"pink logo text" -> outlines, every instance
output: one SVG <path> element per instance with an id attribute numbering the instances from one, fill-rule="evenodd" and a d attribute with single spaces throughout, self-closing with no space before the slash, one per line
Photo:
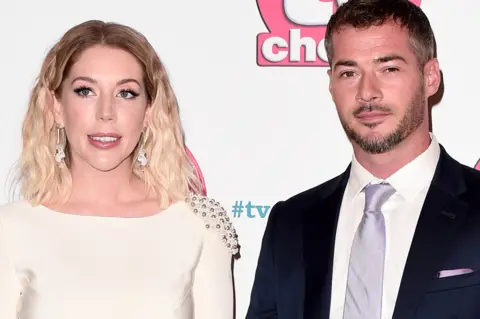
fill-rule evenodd
<path id="1" fill-rule="evenodd" d="M 312 66 L 323 67 L 328 65 L 324 44 L 326 26 L 331 15 L 336 12 L 337 8 L 349 0 L 257 0 L 257 5 L 261 16 L 269 32 L 257 34 L 257 64 L 260 66 Z M 421 0 L 409 0 L 414 4 L 420 6 Z"/>

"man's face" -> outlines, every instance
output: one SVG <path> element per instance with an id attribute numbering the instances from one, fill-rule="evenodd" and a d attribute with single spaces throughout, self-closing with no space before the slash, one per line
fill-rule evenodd
<path id="1" fill-rule="evenodd" d="M 418 60 L 410 41 L 408 31 L 392 21 L 379 26 L 370 27 L 366 29 L 357 29 L 348 27 L 333 35 L 333 58 L 331 62 L 332 68 L 329 72 L 330 78 L 330 91 L 343 127 L 348 137 L 366 152 L 374 154 L 387 152 L 396 146 L 413 133 L 428 119 L 427 104 L 427 98 L 438 90 L 438 85 L 431 85 L 431 78 L 432 66 L 437 72 L 433 76 L 440 78 L 437 60 L 431 60 L 424 67 L 420 67 Z"/>

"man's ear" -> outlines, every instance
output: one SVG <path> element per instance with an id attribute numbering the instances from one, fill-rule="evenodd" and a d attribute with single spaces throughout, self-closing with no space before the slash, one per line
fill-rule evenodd
<path id="1" fill-rule="evenodd" d="M 332 93 L 332 70 L 331 68 L 327 70 L 327 73 L 329 77 L 329 91 L 331 95 Z"/>
<path id="2" fill-rule="evenodd" d="M 424 80 L 425 90 L 427 97 L 429 97 L 437 93 L 441 84 L 441 73 L 438 60 L 435 57 L 425 64 L 424 69 Z"/>

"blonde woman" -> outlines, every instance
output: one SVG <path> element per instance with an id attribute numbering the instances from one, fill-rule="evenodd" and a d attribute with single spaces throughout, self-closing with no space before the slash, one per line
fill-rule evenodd
<path id="1" fill-rule="evenodd" d="M 173 319 L 233 319 L 232 257 L 238 250 L 236 233 L 222 206 L 213 200 L 200 195 L 201 184 L 184 146 L 176 99 L 168 80 L 165 69 L 151 45 L 141 34 L 129 27 L 117 24 L 89 21 L 70 29 L 47 55 L 33 91 L 23 127 L 23 147 L 19 167 L 22 200 L 3 206 L 0 210 L 0 319 L 129 319 L 150 318 Z"/>

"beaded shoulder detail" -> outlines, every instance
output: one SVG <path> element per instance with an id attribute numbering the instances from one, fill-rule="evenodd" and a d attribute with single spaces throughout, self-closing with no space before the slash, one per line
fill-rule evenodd
<path id="1" fill-rule="evenodd" d="M 223 242 L 227 248 L 228 248 L 232 255 L 236 255 L 239 251 L 238 238 L 236 231 L 225 209 L 215 200 L 205 196 L 194 194 L 189 194 L 188 198 L 185 200 L 193 212 L 204 220 L 206 228 L 213 231 L 217 231 L 221 236 Z"/>

